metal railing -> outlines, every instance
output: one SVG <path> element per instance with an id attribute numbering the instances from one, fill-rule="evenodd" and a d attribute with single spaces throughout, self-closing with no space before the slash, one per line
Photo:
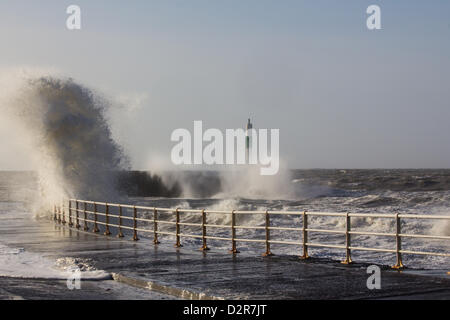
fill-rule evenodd
<path id="1" fill-rule="evenodd" d="M 290 245 L 300 246 L 302 250 L 301 258 L 307 260 L 310 256 L 308 251 L 309 247 L 340 249 L 345 250 L 345 258 L 341 263 L 348 264 L 352 263 L 351 251 L 369 251 L 396 254 L 396 264 L 391 268 L 400 269 L 404 267 L 402 259 L 403 254 L 450 257 L 450 253 L 406 250 L 402 249 L 402 238 L 409 238 L 443 240 L 450 240 L 450 236 L 445 236 L 402 233 L 402 221 L 410 219 L 435 220 L 450 220 L 450 216 L 434 215 L 388 214 L 344 213 L 293 211 L 228 211 L 197 209 L 164 208 L 97 202 L 74 199 L 69 199 L 66 205 L 54 206 L 53 218 L 56 222 L 87 231 L 91 228 L 94 233 L 100 232 L 99 225 L 104 226 L 104 235 L 109 236 L 111 227 L 116 228 L 118 238 L 124 238 L 123 230 L 131 231 L 133 241 L 139 241 L 138 232 L 153 234 L 153 244 L 159 244 L 159 235 L 174 236 L 176 241 L 174 247 L 181 247 L 181 237 L 200 239 L 202 243 L 201 250 L 209 250 L 207 240 L 227 241 L 231 243 L 230 253 L 238 254 L 237 242 L 250 242 L 261 243 L 265 245 L 264 256 L 272 256 L 271 244 Z M 395 232 L 373 232 L 352 230 L 352 218 L 366 218 L 393 219 L 395 226 Z M 365 236 L 390 237 L 395 239 L 395 248 L 390 249 L 356 246 L 352 245 L 352 236 Z M 320 217 L 335 217 L 345 219 L 345 230 L 337 230 L 310 228 L 308 224 L 308 218 L 313 216 Z M 312 242 L 309 238 L 309 233 L 323 233 L 339 235 L 343 236 L 345 244 L 329 244 Z M 301 226 L 295 227 L 272 226 L 271 222 L 274 216 L 296 216 L 301 217 Z M 264 215 L 264 226 L 237 225 L 236 217 L 240 215 Z M 271 230 L 295 232 L 301 236 L 301 241 L 271 240 Z M 238 238 L 235 232 L 239 230 L 251 229 L 263 231 L 265 235 L 264 239 Z M 231 215 L 230 224 L 213 224 L 207 223 L 207 217 L 211 214 Z M 198 214 L 201 218 L 201 223 L 182 222 L 180 218 L 181 213 L 191 213 Z M 211 229 L 225 229 L 230 231 L 230 237 L 208 235 L 207 231 Z M 202 235 L 182 233 L 181 226 L 199 227 Z M 161 220 L 158 213 L 175 214 L 175 221 Z M 174 225 L 174 231 L 160 231 L 160 225 Z M 139 217 L 139 211 L 152 212 L 152 218 Z M 138 223 L 145 223 L 152 226 L 151 230 L 138 227 Z M 118 214 L 112 214 L 110 208 L 117 208 Z M 133 213 L 129 216 L 123 214 L 124 209 Z M 117 224 L 110 223 L 111 218 L 116 219 Z M 98 206 L 104 207 L 104 211 L 99 211 Z M 104 217 L 101 222 L 98 217 Z M 87 210 L 89 205 L 92 210 Z M 129 221 L 128 225 L 123 221 Z M 83 222 L 83 226 L 79 222 Z"/>

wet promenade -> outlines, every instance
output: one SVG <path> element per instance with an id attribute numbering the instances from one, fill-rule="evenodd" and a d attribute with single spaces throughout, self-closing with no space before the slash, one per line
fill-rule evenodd
<path id="1" fill-rule="evenodd" d="M 263 257 L 245 254 L 232 255 L 224 252 L 211 250 L 205 253 L 191 247 L 176 248 L 168 244 L 153 245 L 148 239 L 137 242 L 80 231 L 57 225 L 48 220 L 38 221 L 28 218 L 0 218 L 0 243 L 12 248 L 21 248 L 25 252 L 36 254 L 52 261 L 61 258 L 72 258 L 88 262 L 90 266 L 106 271 L 108 276 L 97 280 L 81 280 L 82 290 L 68 290 L 65 280 L 57 279 L 0 277 L 0 299 L 172 299 L 176 298 L 193 299 L 404 299 L 450 299 L 450 277 L 443 273 L 438 276 L 420 275 L 381 268 L 381 290 L 368 290 L 366 283 L 369 276 L 366 272 L 367 265 L 355 264 L 348 266 L 336 262 L 316 259 L 303 261 L 294 256 L 281 256 Z"/>

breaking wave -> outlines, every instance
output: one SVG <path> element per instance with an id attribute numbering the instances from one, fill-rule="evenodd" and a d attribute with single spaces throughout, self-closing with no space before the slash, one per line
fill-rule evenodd
<path id="1" fill-rule="evenodd" d="M 87 197 L 91 199 L 101 199 L 108 200 L 118 196 L 115 186 L 114 176 L 111 172 L 126 168 L 127 160 L 121 149 L 114 141 L 104 115 L 108 102 L 92 91 L 70 79 L 61 79 L 48 76 L 43 77 L 27 79 L 20 90 L 20 96 L 15 97 L 13 115 L 21 129 L 20 133 L 27 135 L 32 144 L 33 153 L 32 157 L 35 162 L 37 169 L 41 199 L 55 203 L 63 197 Z"/>
<path id="2" fill-rule="evenodd" d="M 68 197 L 73 197 L 98 201 L 117 201 L 130 191 L 134 195 L 151 194 L 169 196 L 179 190 L 166 188 L 159 177 L 145 173 L 125 173 L 129 168 L 129 160 L 121 148 L 114 140 L 107 120 L 106 113 L 112 102 L 97 92 L 69 78 L 51 75 L 7 73 L 0 81 L 5 90 L 0 98 L 3 126 L 7 126 L 11 134 L 21 137 L 18 144 L 26 146 L 27 153 L 36 171 L 39 191 L 34 210 L 37 213 Z"/>

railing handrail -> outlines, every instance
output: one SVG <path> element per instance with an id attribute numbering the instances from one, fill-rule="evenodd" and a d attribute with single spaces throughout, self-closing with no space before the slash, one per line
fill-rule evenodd
<path id="1" fill-rule="evenodd" d="M 352 262 L 351 251 L 371 251 L 391 253 L 396 253 L 396 264 L 392 267 L 398 269 L 403 268 L 402 254 L 429 255 L 445 257 L 450 257 L 450 253 L 416 251 L 402 249 L 402 238 L 409 238 L 443 240 L 450 240 L 450 236 L 415 234 L 403 233 L 401 229 L 401 219 L 441 219 L 450 220 L 450 216 L 441 215 L 365 213 L 337 212 L 324 212 L 265 210 L 257 210 L 253 211 L 245 210 L 215 210 L 199 209 L 165 208 L 103 202 L 75 199 L 68 199 L 68 205 L 54 206 L 53 221 L 65 224 L 65 209 L 68 209 L 69 228 L 73 226 L 71 213 L 75 212 L 76 228 L 80 228 L 79 221 L 83 221 L 85 231 L 89 230 L 87 223 L 93 224 L 93 232 L 99 233 L 98 224 L 105 227 L 105 235 L 111 235 L 110 228 L 115 226 L 118 230 L 118 237 L 123 237 L 122 229 L 131 230 L 133 234 L 133 240 L 138 241 L 138 232 L 154 233 L 154 243 L 159 244 L 158 235 L 168 235 L 175 236 L 176 240 L 175 247 L 181 247 L 181 238 L 196 238 L 202 240 L 202 250 L 209 250 L 206 239 L 227 241 L 231 241 L 232 247 L 230 251 L 234 254 L 239 253 L 237 249 L 237 242 L 250 242 L 265 243 L 266 249 L 264 256 L 272 255 L 270 244 L 299 245 L 303 247 L 303 259 L 309 258 L 308 247 L 321 247 L 339 249 L 345 249 L 345 259 L 343 263 L 348 264 Z M 375 232 L 351 230 L 351 217 L 395 219 L 396 232 Z M 353 235 L 364 235 L 395 238 L 396 248 L 394 249 L 353 246 L 351 239 Z M 332 229 L 312 228 L 308 226 L 308 216 L 345 217 L 345 229 Z M 311 242 L 307 236 L 311 233 L 323 233 L 340 234 L 346 236 L 344 245 Z M 271 226 L 270 215 L 283 215 L 288 216 L 297 215 L 302 217 L 302 227 Z M 271 239 L 271 230 L 277 230 L 294 231 L 302 234 L 302 241 L 278 240 Z M 264 225 L 236 225 L 236 215 L 264 215 Z M 236 236 L 236 229 L 265 230 L 265 239 L 247 239 Z M 207 223 L 207 214 L 225 214 L 231 216 L 231 224 L 213 224 Z M 201 223 L 182 222 L 180 213 L 199 213 L 202 219 Z M 207 235 L 207 228 L 214 228 L 231 230 L 231 237 Z M 202 235 L 188 234 L 181 232 L 181 226 L 201 227 Z M 175 221 L 159 220 L 158 213 L 175 214 Z M 158 230 L 158 224 L 175 225 L 175 232 Z M 153 218 L 145 218 L 137 216 L 138 210 L 153 212 Z M 153 224 L 153 230 L 138 228 L 138 222 L 145 222 Z M 124 208 L 133 210 L 133 216 L 127 216 L 122 214 Z M 123 225 L 123 220 L 132 221 L 133 227 Z M 112 214 L 110 208 L 119 208 L 119 214 Z M 98 206 L 105 206 L 105 212 L 99 212 Z M 119 224 L 110 223 L 110 218 L 117 219 Z M 87 204 L 93 205 L 93 210 L 87 210 Z M 104 221 L 98 221 L 98 216 L 105 217 Z M 93 215 L 94 219 L 88 219 L 88 215 Z M 81 210 L 79 203 L 84 205 Z M 71 205 L 75 202 L 75 208 Z"/>
<path id="2" fill-rule="evenodd" d="M 142 206 L 127 204 L 120 204 L 105 202 L 92 201 L 76 199 L 68 199 L 68 201 L 78 201 L 78 203 L 85 203 L 89 204 L 106 205 L 112 207 L 133 208 L 144 210 L 154 210 L 170 212 L 176 211 L 178 209 L 181 214 L 181 212 L 190 213 L 202 213 L 203 210 L 207 213 L 231 214 L 231 211 L 222 210 L 195 209 L 173 208 L 166 208 Z M 293 211 L 265 210 L 234 210 L 234 214 L 264 214 L 297 215 L 302 215 L 304 210 L 297 211 L 291 210 Z M 430 215 L 408 214 L 398 214 L 399 218 L 426 219 L 450 219 L 450 216 L 442 215 Z M 387 218 L 395 218 L 397 214 L 382 213 L 349 213 L 349 217 L 364 217 Z M 317 216 L 337 216 L 346 217 L 347 213 L 334 212 L 308 211 L 307 210 L 306 215 Z"/>

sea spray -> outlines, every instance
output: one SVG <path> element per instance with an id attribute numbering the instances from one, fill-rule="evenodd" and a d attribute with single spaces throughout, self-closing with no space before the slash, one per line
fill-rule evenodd
<path id="1" fill-rule="evenodd" d="M 222 191 L 214 197 L 225 198 L 237 198 L 260 199 L 295 199 L 296 195 L 291 180 L 290 172 L 281 168 L 276 175 L 268 176 L 259 175 L 259 168 L 256 166 L 235 166 L 227 171 L 223 171 L 220 173 L 221 185 Z"/>
<path id="2" fill-rule="evenodd" d="M 42 70 L 25 70 L 10 70 L 0 73 L 0 85 L 3 89 L 0 95 L 0 110 L 2 114 L 0 126 L 3 132 L 13 135 L 12 142 L 30 162 L 37 175 L 39 193 L 34 198 L 32 210 L 38 214 L 47 212 L 53 205 L 61 202 L 63 198 L 72 197 L 102 202 L 123 202 L 127 196 L 177 196 L 181 192 L 176 181 L 168 189 L 159 176 L 145 172 L 129 171 L 129 158 L 113 138 L 108 120 L 109 111 L 117 102 L 69 78 Z"/>
<path id="3" fill-rule="evenodd" d="M 28 154 L 38 175 L 39 201 L 38 206 L 48 208 L 53 204 L 60 202 L 63 197 L 74 197 L 100 201 L 118 200 L 119 195 L 116 187 L 115 172 L 128 168 L 128 160 L 117 143 L 112 139 L 110 129 L 104 115 L 108 105 L 108 101 L 91 90 L 69 78 L 62 78 L 50 76 L 41 77 L 19 77 L 21 81 L 16 86 L 15 90 L 8 92 L 8 99 L 2 99 L 2 109 L 3 113 L 13 125 L 15 135 L 20 135 L 27 144 Z"/>

